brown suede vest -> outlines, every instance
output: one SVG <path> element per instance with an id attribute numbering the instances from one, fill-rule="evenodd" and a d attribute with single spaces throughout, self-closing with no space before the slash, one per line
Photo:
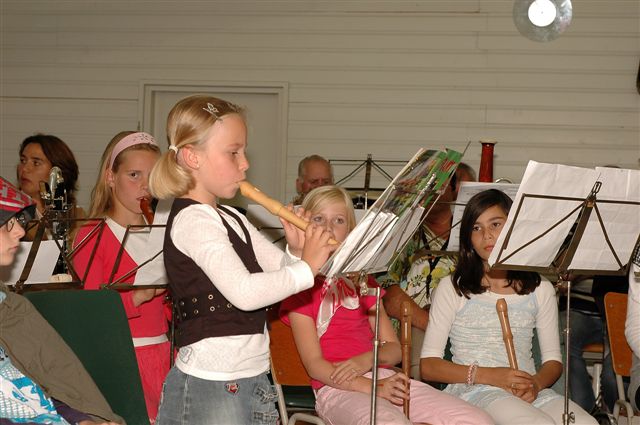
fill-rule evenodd
<path id="1" fill-rule="evenodd" d="M 266 321 L 266 310 L 246 311 L 239 310 L 224 297 L 200 267 L 190 258 L 177 249 L 173 243 L 170 235 L 174 218 L 183 209 L 199 202 L 185 198 L 176 198 L 174 202 L 167 223 L 164 244 L 164 259 L 171 294 L 176 312 L 176 323 L 175 340 L 178 347 L 189 345 L 208 337 L 221 337 L 233 335 L 245 335 L 263 333 Z M 220 215 L 234 249 L 250 273 L 263 272 L 254 253 L 249 233 L 239 217 L 227 208 L 217 206 L 234 218 L 243 230 L 246 242 L 242 240 L 228 224 L 222 215 Z"/>

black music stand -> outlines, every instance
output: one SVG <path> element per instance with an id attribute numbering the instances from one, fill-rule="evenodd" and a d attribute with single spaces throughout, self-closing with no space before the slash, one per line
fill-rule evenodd
<path id="1" fill-rule="evenodd" d="M 415 231 L 427 214 L 420 206 L 431 203 L 437 198 L 450 179 L 462 157 L 459 152 L 449 150 L 432 153 L 421 149 L 392 181 L 382 194 L 319 272 L 328 278 L 355 273 L 359 274 L 360 294 L 376 295 L 376 316 L 374 334 L 374 360 L 372 370 L 372 381 L 370 423 L 375 425 L 377 388 L 377 369 L 378 365 L 380 288 L 371 289 L 367 288 L 367 275 L 374 272 L 385 271 L 393 261 L 399 249 Z"/>
<path id="2" fill-rule="evenodd" d="M 369 209 L 370 205 L 370 201 L 369 196 L 370 192 L 383 192 L 386 188 L 381 188 L 371 187 L 371 176 L 372 170 L 375 170 L 383 176 L 387 182 L 391 182 L 394 178 L 382 168 L 382 165 L 402 166 L 406 164 L 406 161 L 386 160 L 373 161 L 372 154 L 367 154 L 367 158 L 363 161 L 347 159 L 343 160 L 337 159 L 329 159 L 330 164 L 351 166 L 355 165 L 357 167 L 352 170 L 344 177 L 335 182 L 336 185 L 343 185 L 352 179 L 364 169 L 365 173 L 364 179 L 364 183 L 362 187 L 344 187 L 345 190 L 352 192 L 362 192 L 362 195 L 356 194 L 355 198 L 361 198 L 363 195 L 365 200 L 354 203 L 355 208 Z M 436 151 L 429 151 L 432 155 Z"/>
<path id="3" fill-rule="evenodd" d="M 68 246 L 68 238 L 70 229 L 82 223 L 101 219 L 83 218 L 72 218 L 67 215 L 61 215 L 55 210 L 52 215 L 45 211 L 45 214 L 40 218 L 29 222 L 26 227 L 25 232 L 35 228 L 35 236 L 31 242 L 31 246 L 24 266 L 20 276 L 13 288 L 17 293 L 21 293 L 29 288 L 34 290 L 45 289 L 70 289 L 82 287 L 83 281 L 78 275 L 72 263 L 72 258 L 76 250 Z M 51 239 L 55 244 L 58 249 L 58 264 L 63 264 L 67 274 L 71 277 L 71 281 L 61 281 L 57 282 L 53 281 L 25 284 L 35 263 L 38 252 L 47 232 L 51 235 Z"/>
<path id="4" fill-rule="evenodd" d="M 143 275 L 140 280 L 137 272 L 141 270 L 146 271 L 145 266 L 152 263 L 157 263 L 164 269 L 162 262 L 162 255 L 166 224 L 173 200 L 162 200 L 157 203 L 153 224 L 133 225 L 127 225 L 122 236 L 115 236 L 121 242 L 109 279 L 101 284 L 102 288 L 126 290 L 138 289 L 163 288 L 167 286 L 166 274 L 160 275 L 156 273 L 149 275 Z M 148 246 L 149 250 L 143 261 L 138 262 L 137 266 L 115 279 L 118 270 L 131 233 L 148 228 L 149 236 Z M 81 278 L 81 282 L 85 282 L 93 262 L 105 228 L 108 224 L 106 218 L 85 218 L 84 221 L 95 222 L 95 226 L 80 240 L 78 240 L 68 256 L 73 257 L 79 250 L 84 248 L 87 242 L 95 237 L 95 242 L 93 246 L 85 272 Z M 122 283 L 128 278 L 136 273 L 136 285 Z"/>
<path id="5" fill-rule="evenodd" d="M 152 225 L 127 225 L 124 236 L 116 257 L 116 260 L 110 274 L 108 281 L 101 286 L 107 289 L 124 289 L 129 290 L 136 289 L 165 288 L 168 283 L 166 277 L 156 276 L 146 278 L 141 281 L 138 280 L 138 271 L 145 270 L 144 266 L 154 263 L 161 264 L 163 260 L 161 256 L 164 247 L 157 248 L 157 246 L 150 252 L 148 257 L 141 263 L 116 279 L 115 276 L 118 269 L 128 241 L 131 234 L 133 232 L 145 229 L 165 229 L 167 224 L 154 224 Z M 133 285 L 122 283 L 136 273 L 136 283 Z M 150 248 L 154 244 L 149 244 Z"/>
<path id="6" fill-rule="evenodd" d="M 609 233 L 615 233 L 618 222 L 610 220 L 602 214 L 602 206 L 614 205 L 634 210 L 640 213 L 640 200 L 604 199 L 596 198 L 603 185 L 600 175 L 586 197 L 557 196 L 525 193 L 527 189 L 526 179 L 535 180 L 535 163 L 530 162 L 522 184 L 515 202 L 511 209 L 505 228 L 496 242 L 496 248 L 489 259 L 492 268 L 512 270 L 533 271 L 557 276 L 559 285 L 566 281 L 567 294 L 566 299 L 565 362 L 563 366 L 565 401 L 563 417 L 563 424 L 567 425 L 575 420 L 573 412 L 569 412 L 569 381 L 570 321 L 569 317 L 570 309 L 571 281 L 564 278 L 570 273 L 580 274 L 623 275 L 628 273 L 633 248 L 640 240 L 637 230 L 635 239 L 627 237 L 623 244 L 617 243 L 615 248 Z M 554 224 L 533 236 L 529 234 L 525 238 L 527 223 L 518 220 L 526 209 L 533 209 L 533 204 L 542 200 L 563 203 L 571 203 L 575 205 L 568 213 L 556 220 Z M 610 267 L 601 267 L 587 268 L 579 257 L 586 255 L 583 239 L 588 228 L 590 234 L 600 230 L 606 243 L 607 252 L 613 258 Z M 552 261 L 546 266 L 530 264 L 526 252 L 546 237 L 560 242 L 558 250 L 554 251 Z M 635 185 L 630 175 L 630 184 L 639 189 L 637 179 Z M 542 164 L 542 173 L 545 168 L 548 164 Z M 597 219 L 591 219 L 594 211 Z M 519 234 L 516 242 L 513 234 Z M 534 171 L 528 174 L 530 166 Z"/>
<path id="7" fill-rule="evenodd" d="M 163 254 L 164 236 L 168 218 L 173 200 L 160 200 L 156 207 L 153 223 L 142 225 L 128 225 L 122 238 L 117 256 L 108 281 L 102 286 L 105 288 L 128 290 L 157 288 L 166 288 L 168 284 L 168 279 L 164 270 Z M 136 261 L 137 266 L 115 279 L 116 273 L 120 266 L 121 260 L 132 232 L 140 231 L 148 228 L 149 234 L 147 245 L 149 249 L 143 261 Z M 133 274 L 137 274 L 133 285 L 122 283 Z"/>

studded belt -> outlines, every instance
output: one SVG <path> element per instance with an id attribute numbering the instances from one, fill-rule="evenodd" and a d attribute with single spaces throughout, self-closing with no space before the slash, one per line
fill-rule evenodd
<path id="1" fill-rule="evenodd" d="M 232 304 L 221 297 L 215 297 L 213 293 L 203 293 L 178 299 L 175 304 L 177 311 L 179 320 L 182 321 L 189 320 L 204 316 L 209 316 L 224 311 L 228 311 L 234 308 Z"/>

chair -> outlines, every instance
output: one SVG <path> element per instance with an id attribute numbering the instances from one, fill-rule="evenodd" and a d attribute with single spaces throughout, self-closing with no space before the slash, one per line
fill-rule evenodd
<path id="1" fill-rule="evenodd" d="M 618 399 L 615 404 L 613 413 L 616 420 L 619 422 L 620 408 L 625 407 L 627 414 L 627 423 L 631 424 L 633 420 L 634 412 L 631 404 L 627 401 L 622 378 L 630 376 L 632 352 L 625 338 L 625 324 L 627 309 L 627 294 L 610 292 L 605 295 L 604 301 L 606 317 L 613 367 L 615 373 L 618 393 Z"/>
<path id="2" fill-rule="evenodd" d="M 592 383 L 592 390 L 596 399 L 599 397 L 601 389 L 601 376 L 603 365 L 604 345 L 601 343 L 594 343 L 583 346 L 583 357 L 587 364 L 587 368 L 591 369 Z"/>
<path id="3" fill-rule="evenodd" d="M 310 389 L 310 378 L 299 356 L 291 329 L 278 318 L 278 307 L 269 310 L 268 315 L 270 327 L 269 333 L 270 337 L 271 369 L 272 376 L 278 397 L 278 404 L 282 425 L 295 425 L 297 420 L 319 425 L 325 425 L 324 421 L 315 414 L 315 399 L 312 392 L 308 391 L 306 396 L 300 397 L 300 390 Z M 297 387 L 293 395 L 298 397 L 285 397 L 285 391 L 282 387 Z M 292 410 L 301 410 L 289 416 L 288 407 Z"/>
<path id="4" fill-rule="evenodd" d="M 78 290 L 28 292 L 24 294 L 42 315 L 60 335 L 76 354 L 110 405 L 113 411 L 123 417 L 129 425 L 149 425 L 148 417 L 136 358 L 126 315 L 119 294 L 111 290 L 90 291 Z"/>

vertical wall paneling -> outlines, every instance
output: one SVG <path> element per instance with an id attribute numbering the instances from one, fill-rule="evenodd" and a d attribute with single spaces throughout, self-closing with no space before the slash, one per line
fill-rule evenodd
<path id="1" fill-rule="evenodd" d="M 573 0 L 573 21 L 565 33 L 550 43 L 530 41 L 519 34 L 511 17 L 514 0 L 391 0 L 263 1 L 259 0 L 163 1 L 2 0 L 0 8 L 0 174 L 14 179 L 18 144 L 25 136 L 38 132 L 55 133 L 71 145 L 80 162 L 80 203 L 87 206 L 101 152 L 114 134 L 142 126 L 159 133 L 164 126 L 160 115 L 145 117 L 146 85 L 160 89 L 165 109 L 173 99 L 162 85 L 185 84 L 191 90 L 249 87 L 268 87 L 284 92 L 276 105 L 280 146 L 267 179 L 282 200 L 292 199 L 298 160 L 311 153 L 341 159 L 407 160 L 421 147 L 462 149 L 472 140 L 464 160 L 477 168 L 480 158 L 479 138 L 497 138 L 494 175 L 520 181 L 528 159 L 588 167 L 609 164 L 638 169 L 640 153 L 640 96 L 636 88 L 640 43 L 640 2 L 636 0 Z M 249 155 L 261 140 L 261 134 L 251 134 Z M 271 122 L 267 115 L 250 114 L 249 125 L 259 118 Z M 349 172 L 349 167 L 335 167 L 338 179 Z"/>

